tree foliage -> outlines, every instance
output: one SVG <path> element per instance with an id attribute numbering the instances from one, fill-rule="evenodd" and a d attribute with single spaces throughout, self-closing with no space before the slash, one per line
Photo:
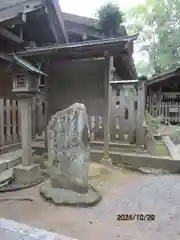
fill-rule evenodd
<path id="1" fill-rule="evenodd" d="M 120 28 L 121 30 L 121 24 L 123 21 L 123 14 L 120 10 L 119 7 L 111 3 L 109 3 L 104 5 L 98 10 L 96 15 L 98 19 L 98 26 L 100 30 L 105 36 L 110 37 L 116 37 L 120 35 L 121 35 Z"/>
<path id="2" fill-rule="evenodd" d="M 139 52 L 144 52 L 148 53 L 148 59 L 149 57 L 148 65 L 144 63 L 143 59 L 139 61 L 137 66 L 143 73 L 143 75 L 146 70 L 146 75 L 150 72 L 155 74 L 159 74 L 164 72 L 175 68 L 179 65 L 180 61 L 180 0 L 146 0 L 145 4 L 141 4 L 133 8 L 128 12 L 127 17 L 128 20 L 127 25 L 129 34 L 140 33 L 138 41 Z"/>

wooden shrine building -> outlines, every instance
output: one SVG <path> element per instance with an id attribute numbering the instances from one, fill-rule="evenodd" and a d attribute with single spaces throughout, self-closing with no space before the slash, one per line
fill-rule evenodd
<path id="1" fill-rule="evenodd" d="M 154 117 L 160 117 L 162 122 L 162 123 L 169 124 L 167 123 L 176 124 L 180 124 L 180 70 L 178 67 L 177 69 L 159 76 L 154 77 L 146 81 L 146 106 L 149 113 Z"/>

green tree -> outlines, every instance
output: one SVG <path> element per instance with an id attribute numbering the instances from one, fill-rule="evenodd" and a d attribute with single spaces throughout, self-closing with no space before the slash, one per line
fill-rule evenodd
<path id="1" fill-rule="evenodd" d="M 103 34 L 108 37 L 115 37 L 125 35 L 125 32 L 122 33 L 123 29 L 121 26 L 121 24 L 123 21 L 123 14 L 120 10 L 119 7 L 111 3 L 109 3 L 104 5 L 97 11 L 96 15 L 98 19 L 98 27 Z"/>
<path id="2" fill-rule="evenodd" d="M 175 68 L 179 65 L 180 59 L 180 0 L 146 0 L 145 4 L 141 4 L 131 9 L 127 14 L 127 20 L 128 18 L 127 26 L 129 34 L 140 33 L 138 41 L 139 51 L 148 53 L 149 62 L 147 66 L 143 66 L 143 60 L 138 67 L 142 66 L 141 70 L 146 68 L 147 74 L 151 71 L 151 74 L 160 74 L 164 72 Z"/>

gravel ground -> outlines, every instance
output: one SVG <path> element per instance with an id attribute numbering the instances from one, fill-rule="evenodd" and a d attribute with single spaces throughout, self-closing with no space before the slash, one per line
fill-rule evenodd
<path id="1" fill-rule="evenodd" d="M 154 175 L 143 175 L 133 172 L 124 172 L 119 169 L 113 169 L 106 173 L 101 177 L 91 178 L 91 183 L 98 188 L 99 188 L 104 198 L 97 206 L 90 208 L 57 207 L 48 203 L 41 198 L 39 194 L 39 186 L 19 192 L 7 193 L 0 194 L 0 216 L 6 218 L 41 228 L 81 240 L 113 240 L 117 239 L 126 240 L 152 240 L 159 240 L 160 236 L 164 240 L 174 239 L 172 240 L 180 239 L 180 176 L 176 175 L 152 176 Z M 132 221 L 117 221 L 117 214 L 127 214 L 125 213 L 133 214 L 148 213 L 155 214 L 156 218 L 154 222 L 148 221 L 140 222 L 136 220 Z"/>

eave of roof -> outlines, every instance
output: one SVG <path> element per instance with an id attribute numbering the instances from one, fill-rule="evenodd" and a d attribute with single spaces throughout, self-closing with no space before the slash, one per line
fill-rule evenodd
<path id="1" fill-rule="evenodd" d="M 7 10 L 5 9 L 10 8 L 15 5 L 21 4 L 23 2 L 27 2 L 27 0 L 1 0 L 0 9 L 0 11 Z"/>
<path id="2" fill-rule="evenodd" d="M 62 13 L 59 1 L 55 0 L 0 0 L 0 23 L 5 23 L 11 21 L 15 20 L 19 19 L 20 12 L 21 13 L 25 14 L 34 11 L 36 11 L 41 8 L 47 7 L 49 12 L 49 16 L 52 21 L 55 21 L 55 24 L 59 37 L 62 33 L 63 38 L 63 42 L 68 43 L 68 37 L 64 26 L 64 22 L 62 17 Z"/>
<path id="3" fill-rule="evenodd" d="M 2 3 L 0 3 L 0 22 L 4 22 L 10 19 L 12 19 L 18 17 L 21 12 L 26 13 L 33 11 L 35 11 L 39 8 L 41 8 L 44 6 L 43 1 L 44 0 L 37 0 L 37 2 L 28 0 L 7 0 L 3 1 L 1 0 Z M 35 4 L 36 8 L 30 7 L 29 8 L 29 4 L 34 6 Z"/>
<path id="4" fill-rule="evenodd" d="M 32 65 L 32 64 L 25 60 L 19 57 L 14 54 L 12 56 L 12 64 L 14 61 L 14 63 L 19 65 L 24 68 L 30 72 L 34 73 L 35 74 L 44 75 L 42 76 L 47 76 L 47 74 L 46 74 L 42 71 L 36 67 Z"/>
<path id="5" fill-rule="evenodd" d="M 148 86 L 158 83 L 162 82 L 162 81 L 171 79 L 171 78 L 176 76 L 180 76 L 180 68 L 176 68 L 176 69 L 166 73 L 162 74 L 158 76 L 153 77 L 149 79 L 146 81 L 146 85 Z"/>
<path id="6" fill-rule="evenodd" d="M 104 39 L 99 40 L 87 41 L 79 43 L 72 43 L 42 47 L 38 47 L 30 50 L 16 53 L 18 55 L 23 57 L 38 56 L 56 54 L 59 56 L 68 57 L 72 57 L 72 59 L 76 56 L 82 55 L 82 57 L 88 56 L 91 57 L 99 57 L 104 56 L 104 52 L 113 50 L 115 55 L 119 55 L 123 51 L 127 52 L 128 51 L 129 43 L 137 39 L 138 35 L 132 35 L 134 36 L 129 36 L 116 38 Z"/>
<path id="7" fill-rule="evenodd" d="M 110 84 L 114 85 L 125 84 L 132 84 L 139 83 L 139 80 L 119 80 L 115 81 L 111 81 Z"/>

